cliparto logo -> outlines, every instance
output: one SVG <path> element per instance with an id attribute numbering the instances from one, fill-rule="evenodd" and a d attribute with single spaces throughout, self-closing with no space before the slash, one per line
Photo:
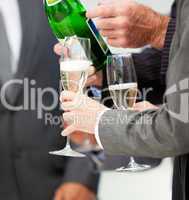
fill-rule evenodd
<path id="1" fill-rule="evenodd" d="M 174 118 L 184 123 L 189 123 L 189 78 L 186 78 L 182 80 L 177 84 L 175 84 L 166 90 L 165 94 L 165 98 L 163 99 L 171 98 L 176 99 L 175 104 L 175 105 L 172 106 L 175 107 L 179 106 L 179 111 L 176 112 L 172 110 L 168 107 L 167 108 L 168 113 Z M 178 104 L 179 102 L 179 105 L 176 104 Z"/>

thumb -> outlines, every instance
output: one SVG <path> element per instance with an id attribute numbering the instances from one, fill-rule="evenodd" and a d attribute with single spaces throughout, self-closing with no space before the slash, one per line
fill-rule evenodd
<path id="1" fill-rule="evenodd" d="M 60 101 L 63 101 L 61 102 L 66 101 L 73 101 L 74 99 L 77 95 L 77 94 L 71 91 L 64 90 L 61 94 L 60 97 Z"/>

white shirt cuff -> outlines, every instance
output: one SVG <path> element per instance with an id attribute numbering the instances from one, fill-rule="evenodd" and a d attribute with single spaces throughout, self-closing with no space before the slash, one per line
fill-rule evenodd
<path id="1" fill-rule="evenodd" d="M 99 123 L 102 116 L 107 110 L 111 110 L 107 108 L 107 109 L 104 110 L 98 114 L 96 123 L 95 128 L 95 138 L 97 142 L 97 143 L 101 149 L 104 149 L 100 140 L 99 133 Z"/>

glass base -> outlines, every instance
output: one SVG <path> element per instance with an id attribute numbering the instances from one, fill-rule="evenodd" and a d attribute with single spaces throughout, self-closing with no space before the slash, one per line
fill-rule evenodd
<path id="1" fill-rule="evenodd" d="M 140 172 L 145 171 L 150 169 L 151 167 L 150 165 L 140 164 L 135 163 L 131 162 L 130 162 L 127 167 L 121 167 L 117 169 L 116 168 L 116 172 Z"/>
<path id="2" fill-rule="evenodd" d="M 69 147 L 67 147 L 61 150 L 49 152 L 49 154 L 54 155 L 62 156 L 71 157 L 82 157 L 80 158 L 85 157 L 87 157 L 83 154 L 73 150 Z"/>

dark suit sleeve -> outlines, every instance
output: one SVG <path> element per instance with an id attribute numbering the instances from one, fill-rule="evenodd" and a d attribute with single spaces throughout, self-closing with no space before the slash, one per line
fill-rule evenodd
<path id="1" fill-rule="evenodd" d="M 172 13 L 172 17 L 169 22 L 169 23 L 165 40 L 164 48 L 161 50 L 150 48 L 145 49 L 144 51 L 138 54 L 133 54 L 133 58 L 136 71 L 138 79 L 138 86 L 140 91 L 146 90 L 150 89 L 148 95 L 141 98 L 139 101 L 145 100 L 149 101 L 154 104 L 162 104 L 163 98 L 163 94 L 165 90 L 166 80 L 166 75 L 169 63 L 169 55 L 171 44 L 175 30 L 176 25 L 175 10 L 175 3 L 173 6 Z"/>
<path id="2" fill-rule="evenodd" d="M 162 100 L 163 94 L 165 90 L 165 86 L 166 85 L 161 82 L 161 68 L 162 50 L 158 50 L 153 48 L 148 48 L 137 54 L 133 54 L 133 59 L 136 72 L 138 81 L 138 87 L 141 92 L 140 99 L 137 100 L 140 101 L 149 101 L 154 104 L 158 104 L 158 105 L 162 103 Z"/>
<path id="3" fill-rule="evenodd" d="M 147 48 L 141 52 L 142 53 L 136 53 L 132 55 L 133 57 L 135 68 L 137 76 L 138 82 L 144 84 L 153 81 L 160 81 L 161 62 L 162 54 L 162 50 L 158 50 L 153 48 Z"/>
<path id="4" fill-rule="evenodd" d="M 99 128 L 99 133 L 101 141 L 107 153 L 121 154 L 125 154 L 139 156 L 162 157 L 182 155 L 189 152 L 189 122 L 188 118 L 189 114 L 188 102 L 189 86 L 188 80 L 189 74 L 189 30 L 189 2 L 184 0 L 179 2 L 179 18 L 177 22 L 177 29 L 172 46 L 167 81 L 167 92 L 169 92 L 166 97 L 166 102 L 159 110 L 148 110 L 140 113 L 132 111 L 108 111 L 102 116 Z"/>
<path id="5" fill-rule="evenodd" d="M 65 174 L 63 178 L 63 183 L 70 182 L 76 182 L 86 186 L 87 187 L 92 191 L 95 193 L 97 193 L 98 188 L 99 176 L 100 176 L 99 174 L 95 169 L 92 162 L 87 158 L 68 158 L 67 163 L 65 170 Z"/>
<path id="6" fill-rule="evenodd" d="M 146 49 L 142 52 L 137 54 L 133 54 L 134 63 L 138 79 L 138 82 L 141 83 L 141 87 L 144 83 L 144 85 L 149 82 L 155 81 L 159 84 L 161 85 L 165 85 L 165 83 L 166 75 L 169 63 L 169 54 L 172 40 L 175 32 L 176 22 L 176 18 L 172 17 L 169 22 L 165 40 L 164 48 L 161 50 L 153 48 L 148 48 Z"/>

